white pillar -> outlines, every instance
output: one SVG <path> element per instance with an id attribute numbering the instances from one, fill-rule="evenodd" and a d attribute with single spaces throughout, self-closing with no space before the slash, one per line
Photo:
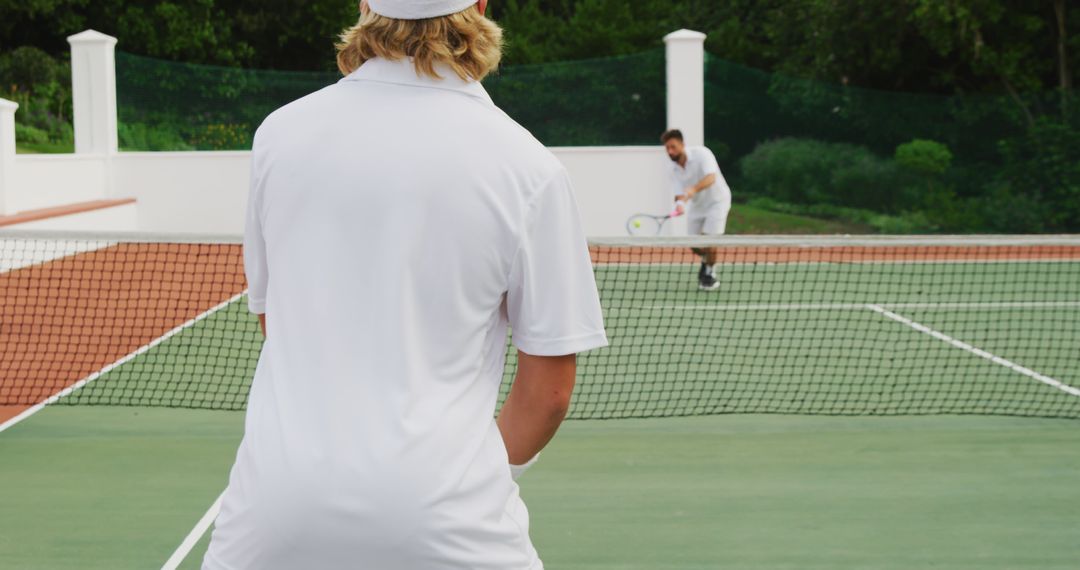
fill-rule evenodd
<path id="1" fill-rule="evenodd" d="M 117 132 L 117 112 L 114 50 L 117 39 L 93 30 L 87 30 L 67 38 L 71 48 L 71 65 L 74 120 L 75 154 L 112 154 L 118 151 Z"/>
<path id="2" fill-rule="evenodd" d="M 704 116 L 704 46 L 705 34 L 685 29 L 681 29 L 665 36 L 666 52 L 667 114 L 667 128 L 681 129 L 686 145 L 703 145 L 705 141 Z"/>
<path id="3" fill-rule="evenodd" d="M 15 165 L 16 143 L 14 116 L 19 105 L 14 102 L 0 98 L 0 215 L 9 214 L 7 197 L 13 194 L 13 176 L 12 172 Z"/>

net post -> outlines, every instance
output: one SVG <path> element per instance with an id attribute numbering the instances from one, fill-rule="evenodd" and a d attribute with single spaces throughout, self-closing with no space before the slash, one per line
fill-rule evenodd
<path id="1" fill-rule="evenodd" d="M 14 115 L 19 106 L 16 102 L 0 98 L 0 215 L 8 214 L 7 196 L 13 192 L 13 171 L 15 164 L 16 145 Z"/>
<path id="2" fill-rule="evenodd" d="M 117 113 L 115 55 L 116 38 L 89 29 L 66 38 L 71 47 L 71 66 L 75 148 L 75 154 L 95 154 L 110 155 L 118 152 Z"/>
<path id="3" fill-rule="evenodd" d="M 682 29 L 665 35 L 666 55 L 667 127 L 681 129 L 686 144 L 698 146 L 705 144 L 704 121 L 704 42 L 706 34 L 686 29 Z"/>

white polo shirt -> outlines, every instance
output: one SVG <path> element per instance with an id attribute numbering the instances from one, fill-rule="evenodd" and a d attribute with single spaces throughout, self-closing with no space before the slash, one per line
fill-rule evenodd
<path id="1" fill-rule="evenodd" d="M 688 216 L 694 218 L 709 216 L 721 210 L 725 212 L 731 207 L 731 192 L 720 170 L 714 155 L 706 146 L 687 146 L 684 151 L 687 156 L 686 164 L 682 166 L 672 160 L 670 173 L 673 195 L 683 194 L 687 188 L 695 185 L 710 174 L 716 174 L 716 180 L 712 185 L 696 193 L 690 200 Z"/>
<path id="2" fill-rule="evenodd" d="M 335 84 L 275 111 L 260 127 L 255 138 L 244 250 L 251 312 L 267 312 L 268 334 L 255 373 L 243 437 L 204 564 L 206 569 L 417 569 L 522 570 L 542 567 L 528 536 L 528 515 L 510 475 L 506 451 L 493 416 L 502 375 L 508 324 L 516 347 L 534 356 L 571 354 L 606 345 L 597 291 L 569 177 L 557 159 L 525 130 L 496 108 L 479 83 L 462 81 L 442 67 L 443 81 L 417 76 L 410 62 L 375 59 Z"/>

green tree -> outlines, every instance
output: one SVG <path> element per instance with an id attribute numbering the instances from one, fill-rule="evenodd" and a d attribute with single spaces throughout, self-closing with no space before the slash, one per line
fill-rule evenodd
<path id="1" fill-rule="evenodd" d="M 1024 100 L 1023 93 L 1043 90 L 1054 84 L 1052 79 L 1056 65 L 1049 21 L 1041 11 L 1030 9 L 1030 3 L 1005 0 L 956 0 L 945 2 L 934 0 L 913 0 L 912 21 L 938 56 L 955 62 L 952 71 L 958 81 L 986 87 L 997 85 L 1012 97 L 1029 125 L 1034 122 L 1034 115 L 1029 103 Z"/>
<path id="2" fill-rule="evenodd" d="M 42 136 L 56 140 L 70 138 L 71 99 L 70 88 L 70 71 L 66 62 L 59 62 L 40 49 L 28 46 L 23 46 L 6 53 L 0 54 L 0 96 L 19 103 L 19 123 L 22 128 L 20 140 L 39 143 Z M 28 138 L 28 133 L 35 133 Z"/>
<path id="3" fill-rule="evenodd" d="M 1022 135 L 1000 143 L 1004 163 L 1000 177 L 1014 194 L 1023 195 L 1045 207 L 1044 216 L 1046 228 L 1052 231 L 1080 232 L 1080 129 L 1045 119 L 1038 119 L 1030 130 Z"/>

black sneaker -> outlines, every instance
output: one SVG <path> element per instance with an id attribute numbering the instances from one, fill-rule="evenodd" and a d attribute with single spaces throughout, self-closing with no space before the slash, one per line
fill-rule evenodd
<path id="1" fill-rule="evenodd" d="M 707 264 L 703 262 L 702 262 L 700 266 L 698 277 L 699 277 L 699 281 L 707 272 Z"/>
<path id="2" fill-rule="evenodd" d="M 704 272 L 703 271 L 699 278 L 699 289 L 704 290 L 714 290 L 719 287 L 719 283 L 715 276 Z"/>

